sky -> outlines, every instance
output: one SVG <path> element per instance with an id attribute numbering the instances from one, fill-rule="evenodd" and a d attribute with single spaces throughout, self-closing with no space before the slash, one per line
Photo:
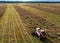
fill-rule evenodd
<path id="1" fill-rule="evenodd" d="M 60 1 L 60 0 L 0 0 L 1 1 L 51 1 L 55 2 Z"/>

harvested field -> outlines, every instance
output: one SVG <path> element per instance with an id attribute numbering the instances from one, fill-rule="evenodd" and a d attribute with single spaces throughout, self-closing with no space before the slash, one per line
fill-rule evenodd
<path id="1" fill-rule="evenodd" d="M 59 20 L 60 16 L 59 13 L 60 15 L 60 13 L 52 12 L 53 11 L 54 11 L 54 9 L 56 10 L 57 11 L 55 8 L 53 9 L 53 7 L 52 8 L 50 4 L 50 6 L 46 5 L 40 6 L 36 5 L 32 4 L 34 5 L 28 4 L 30 5 L 24 4 L 18 3 L 20 4 L 2 4 L 0 7 L 0 12 L 1 10 L 0 14 L 4 16 L 0 16 L 1 17 L 0 20 L 0 43 L 59 43 L 60 41 L 60 23 L 59 25 L 60 21 L 60 18 Z M 40 27 L 45 30 L 49 30 L 49 32 L 45 32 L 48 34 L 48 37 L 44 40 L 43 41 L 36 37 L 31 34 L 31 33 L 35 31 L 36 27 Z M 57 9 L 59 9 L 60 10 L 58 7 Z M 44 7 L 45 6 L 47 7 Z"/>
<path id="2" fill-rule="evenodd" d="M 60 10 L 56 8 L 49 6 L 50 7 L 46 6 L 34 6 L 28 5 L 31 7 L 39 9 L 45 11 L 53 13 L 60 15 L 60 11 L 59 13 Z"/>
<path id="3" fill-rule="evenodd" d="M 39 26 L 42 25 L 45 28 L 51 30 L 51 33 L 53 33 L 54 35 L 53 37 L 55 36 L 57 36 L 57 39 L 59 34 L 57 34 L 57 33 L 53 32 L 57 30 L 54 30 L 54 29 L 60 29 L 60 27 L 58 27 L 56 28 L 55 24 L 51 23 L 49 21 L 46 21 L 47 20 L 33 14 L 30 12 L 27 11 L 27 10 L 24 10 L 24 9 L 20 8 L 18 6 L 15 6 L 16 9 L 19 13 L 26 24 L 28 24 L 27 26 L 28 26 L 31 31 L 30 33 L 32 32 L 33 29 L 30 28 L 34 28 L 35 30 L 36 26 Z M 36 22 L 37 24 L 34 23 L 36 21 L 38 21 Z M 35 27 L 31 27 L 35 25 Z M 30 26 L 29 24 L 31 24 Z M 27 21 L 30 20 L 30 21 Z M 32 20 L 35 20 L 35 21 Z M 29 23 L 32 22 L 32 23 Z M 19 9 L 21 9 L 19 10 Z M 23 15 L 22 15 L 23 14 Z M 31 18 L 32 18 L 32 19 Z M 32 24 L 33 24 L 33 25 Z M 52 29 L 53 29 L 53 30 Z M 55 35 L 56 34 L 56 35 Z M 50 35 L 49 36 L 50 36 Z"/>
<path id="4" fill-rule="evenodd" d="M 29 10 L 30 12 L 36 14 L 34 15 L 40 16 L 48 20 L 49 21 L 53 22 L 54 23 L 58 25 L 56 26 L 60 26 L 59 22 L 60 23 L 59 17 L 60 19 L 60 16 L 55 14 L 55 13 L 44 11 L 38 9 L 31 7 L 33 8 L 25 6 L 27 8 L 24 8 L 24 5 L 23 8 Z M 42 9 L 42 8 L 41 7 L 41 9 Z M 35 11 L 34 12 L 34 10 L 35 10 Z M 38 14 L 39 15 L 37 15 L 37 14 Z"/>

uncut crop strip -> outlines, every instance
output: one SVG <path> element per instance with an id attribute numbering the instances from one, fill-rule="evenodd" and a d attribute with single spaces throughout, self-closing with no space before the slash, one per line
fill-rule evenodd
<path id="1" fill-rule="evenodd" d="M 52 28 L 55 28 L 54 26 L 56 25 L 52 24 L 50 22 L 47 21 L 45 21 L 45 19 L 42 19 L 43 18 L 37 17 L 35 16 L 36 18 L 40 18 L 35 20 L 39 20 L 41 24 L 43 22 L 44 22 L 43 25 L 45 24 L 46 25 L 45 23 L 47 23 L 47 26 L 50 27 L 48 28 L 49 29 L 49 28 L 52 29 Z M 20 13 L 23 12 L 24 13 L 26 10 L 22 10 L 20 9 L 21 10 Z M 27 14 L 28 11 L 26 13 Z M 29 15 L 30 16 L 31 14 Z M 43 21 L 40 20 L 43 20 Z M 19 11 L 17 10 L 19 12 Z M 16 9 L 17 9 L 17 8 Z M 19 9 L 19 8 L 18 9 Z M 21 15 L 21 14 L 20 14 Z M 26 16 L 25 16 L 26 17 Z M 25 20 L 26 20 L 26 19 Z M 50 24 L 50 25 L 49 25 Z M 55 33 L 54 34 L 55 34 Z"/>
<path id="2" fill-rule="evenodd" d="M 54 13 L 58 15 L 60 15 L 60 10 L 57 10 L 53 8 L 48 7 L 38 6 L 27 5 L 27 6 L 35 8 L 41 10 L 49 12 Z"/>

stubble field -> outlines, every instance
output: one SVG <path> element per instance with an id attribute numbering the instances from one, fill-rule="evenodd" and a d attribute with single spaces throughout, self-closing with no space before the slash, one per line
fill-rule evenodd
<path id="1" fill-rule="evenodd" d="M 24 4 L 18 3 L 20 4 L 0 4 L 0 43 L 60 43 L 60 4 Z M 45 30 L 50 30 L 48 33 L 47 31 L 48 35 L 47 39 L 46 39 L 42 41 L 38 38 L 30 34 L 33 32 L 34 32 L 36 27 L 40 27 Z"/>

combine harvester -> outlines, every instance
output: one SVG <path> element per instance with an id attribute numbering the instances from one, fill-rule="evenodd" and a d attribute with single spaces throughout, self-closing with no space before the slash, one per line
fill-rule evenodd
<path id="1" fill-rule="evenodd" d="M 52 33 L 51 32 L 50 30 L 45 30 L 38 27 L 39 28 L 35 28 L 37 29 L 32 33 L 32 35 L 37 37 L 41 40 L 44 40 L 49 38 L 50 37 L 58 37 Z"/>
<path id="2" fill-rule="evenodd" d="M 48 31 L 50 30 L 44 30 L 38 27 L 39 28 L 35 28 L 37 29 L 32 33 L 32 35 L 37 37 L 42 40 L 46 39 L 48 35 L 47 32 Z"/>

